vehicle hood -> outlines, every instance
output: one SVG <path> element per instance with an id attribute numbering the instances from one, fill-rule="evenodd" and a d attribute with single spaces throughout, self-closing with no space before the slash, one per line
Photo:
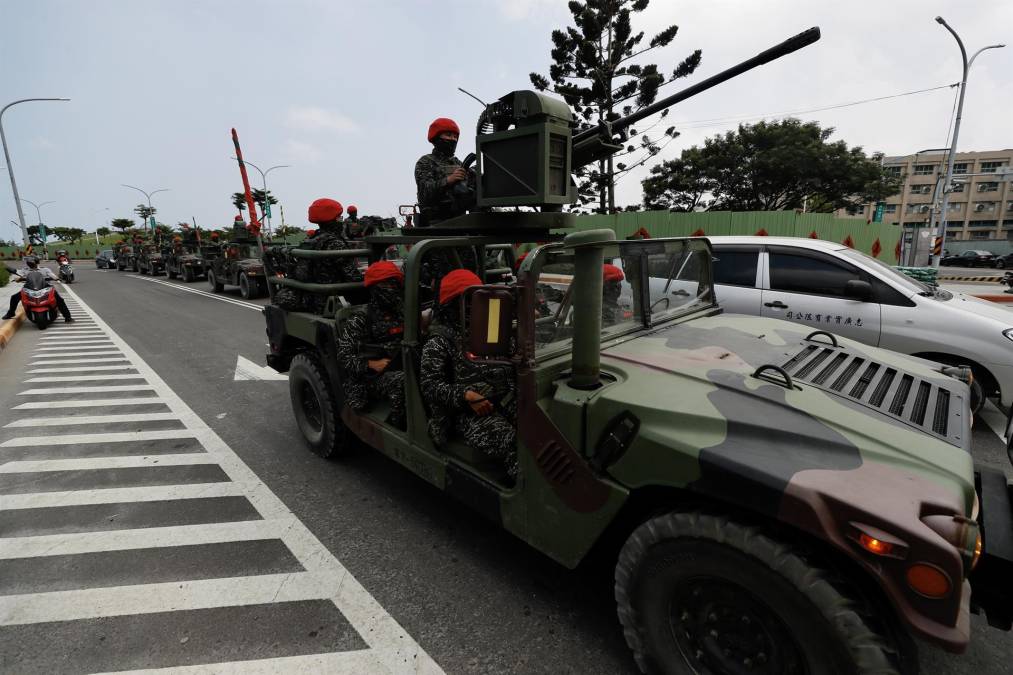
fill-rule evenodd
<path id="1" fill-rule="evenodd" d="M 970 513 L 973 496 L 973 464 L 970 454 L 969 391 L 965 384 L 938 372 L 939 365 L 836 337 L 839 347 L 832 347 L 826 334 L 804 339 L 814 331 L 783 320 L 725 314 L 674 324 L 632 339 L 603 343 L 602 369 L 618 378 L 595 398 L 588 413 L 588 439 L 600 438 L 606 424 L 625 409 L 640 419 L 639 441 L 651 447 L 660 464 L 675 462 L 692 462 L 696 475 L 695 488 L 739 502 L 745 497 L 762 502 L 776 516 L 786 489 L 802 477 L 819 482 L 830 474 L 842 490 L 855 489 L 854 481 L 840 482 L 841 471 L 864 476 L 862 485 L 877 485 L 892 493 L 890 480 L 913 480 L 924 485 L 923 494 L 939 492 L 959 512 Z M 632 484 L 656 470 L 646 472 L 633 460 L 617 462 L 611 471 L 623 483 Z M 755 378 L 757 368 L 770 364 L 793 374 L 793 386 L 789 389 L 775 371 Z M 908 378 L 911 391 L 898 415 L 890 411 L 896 392 Z M 912 414 L 921 390 L 927 391 L 924 424 L 913 423 Z M 945 434 L 933 428 L 935 404 L 942 399 Z M 872 399 L 883 379 L 890 373 L 895 386 L 887 388 L 877 405 Z M 823 382 L 813 381 L 836 358 L 840 367 Z M 672 468 L 671 481 L 685 483 L 686 466 Z M 836 390 L 837 381 L 854 361 L 853 373 Z M 859 383 L 873 363 L 877 372 L 861 387 Z M 807 364 L 822 359 L 807 370 Z"/>
<path id="2" fill-rule="evenodd" d="M 927 303 L 932 303 L 932 307 L 941 307 L 962 312 L 969 312 L 981 317 L 992 319 L 1002 324 L 1000 331 L 1013 326 L 1013 312 L 999 304 L 969 295 L 961 293 L 953 293 L 949 300 L 941 300 L 926 297 L 920 299 Z"/>

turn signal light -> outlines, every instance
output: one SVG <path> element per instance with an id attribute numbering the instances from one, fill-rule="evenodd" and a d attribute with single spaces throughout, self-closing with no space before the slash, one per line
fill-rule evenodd
<path id="1" fill-rule="evenodd" d="M 983 543 L 980 531 L 976 537 L 973 553 L 970 566 L 972 570 L 975 568 L 979 561 L 983 550 Z"/>
<path id="2" fill-rule="evenodd" d="M 887 556 L 893 554 L 893 544 L 870 536 L 869 534 L 862 533 L 859 538 L 859 544 L 868 551 L 874 554 Z"/>
<path id="3" fill-rule="evenodd" d="M 906 574 L 907 581 L 910 587 L 918 593 L 927 597 L 936 599 L 946 597 L 949 593 L 952 585 L 945 573 L 933 566 L 922 563 L 917 563 L 909 567 Z"/>

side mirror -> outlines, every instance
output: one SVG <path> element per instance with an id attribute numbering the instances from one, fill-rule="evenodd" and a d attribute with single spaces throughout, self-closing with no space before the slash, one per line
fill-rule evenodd
<path id="1" fill-rule="evenodd" d="M 844 291 L 845 297 L 863 301 L 867 301 L 871 299 L 873 294 L 872 287 L 869 282 L 862 280 L 849 280 L 846 284 Z"/>
<path id="2" fill-rule="evenodd" d="M 511 355 L 511 341 L 515 302 L 512 291 L 505 287 L 483 286 L 469 289 L 471 313 L 468 329 L 467 347 L 469 354 L 480 357 L 507 357 Z"/>

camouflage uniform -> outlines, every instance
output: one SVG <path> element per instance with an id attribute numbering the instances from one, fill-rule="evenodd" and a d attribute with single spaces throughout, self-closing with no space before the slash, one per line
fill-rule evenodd
<path id="1" fill-rule="evenodd" d="M 422 395 L 431 408 L 429 427 L 430 436 L 437 445 L 445 444 L 451 428 L 462 435 L 466 443 L 486 455 L 503 461 L 510 476 L 516 476 L 518 472 L 516 444 L 516 400 L 513 374 L 508 367 L 475 363 L 465 358 L 463 351 L 463 333 L 457 320 L 446 320 L 446 312 L 442 322 L 430 329 L 430 337 L 422 349 L 420 374 Z M 465 393 L 468 389 L 481 393 L 495 403 L 496 411 L 484 416 L 476 416 L 465 399 Z"/>
<path id="2" fill-rule="evenodd" d="M 347 378 L 344 384 L 346 402 L 356 412 L 364 410 L 370 400 L 385 399 L 390 400 L 391 408 L 387 422 L 404 429 L 405 419 L 405 403 L 404 372 L 392 362 L 384 372 L 378 374 L 368 368 L 369 358 L 394 358 L 400 351 L 403 332 L 403 309 L 399 306 L 393 307 L 390 302 L 386 302 L 374 291 L 365 312 L 355 313 L 344 323 L 337 337 L 336 359 Z M 362 353 L 371 350 L 383 353 L 374 356 Z M 391 290 L 400 294 L 400 288 Z"/>
<path id="3" fill-rule="evenodd" d="M 621 293 L 621 283 L 617 281 L 605 281 L 603 285 L 602 314 L 602 326 L 606 327 L 620 323 L 624 320 L 624 310 L 620 305 L 618 301 Z"/>
<path id="4" fill-rule="evenodd" d="M 312 260 L 305 258 L 295 258 L 280 250 L 275 253 L 274 264 L 275 269 L 283 269 L 298 281 L 327 284 L 362 281 L 362 276 L 356 265 L 354 258 L 340 258 L 328 260 Z M 274 299 L 275 304 L 291 311 L 307 311 L 321 314 L 326 304 L 326 296 L 301 292 L 295 289 L 279 287 Z M 356 248 L 355 244 L 342 237 L 339 227 L 321 227 L 316 235 L 306 239 L 298 248 L 316 250 L 339 250 Z"/>
<path id="5" fill-rule="evenodd" d="M 446 181 L 448 177 L 455 169 L 463 168 L 462 162 L 452 155 L 444 155 L 435 149 L 430 153 L 422 156 L 417 162 L 415 168 L 415 178 L 417 186 L 417 200 L 421 213 L 430 225 L 463 214 L 471 204 L 454 199 L 453 189 L 455 185 L 448 185 Z"/>

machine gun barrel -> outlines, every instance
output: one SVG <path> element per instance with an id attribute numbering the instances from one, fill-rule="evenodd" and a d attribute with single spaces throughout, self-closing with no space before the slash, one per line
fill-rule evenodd
<path id="1" fill-rule="evenodd" d="M 770 48 L 751 58 L 646 107 L 632 114 L 586 130 L 573 136 L 574 156 L 574 167 L 580 166 L 613 153 L 600 151 L 608 148 L 613 135 L 621 132 L 633 124 L 671 106 L 752 69 L 794 52 L 819 40 L 821 30 L 817 27 L 813 27 Z M 596 149 L 594 141 L 600 137 L 603 144 Z"/>

